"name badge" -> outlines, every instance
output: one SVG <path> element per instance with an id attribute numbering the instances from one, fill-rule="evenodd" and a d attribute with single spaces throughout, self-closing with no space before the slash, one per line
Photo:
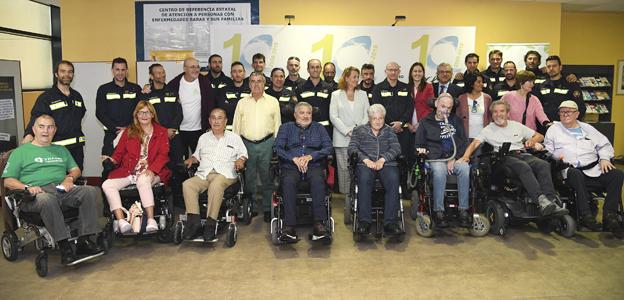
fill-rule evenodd
<path id="1" fill-rule="evenodd" d="M 317 96 L 322 98 L 326 98 L 330 95 L 329 94 L 321 92 L 317 92 Z"/>
<path id="2" fill-rule="evenodd" d="M 228 99 L 232 99 L 236 98 L 236 95 L 233 93 L 226 93 L 226 98 Z"/>
<path id="3" fill-rule="evenodd" d="M 400 91 L 396 94 L 398 94 L 398 96 L 408 96 L 408 92 L 406 91 Z"/>
<path id="4" fill-rule="evenodd" d="M 135 99 L 136 97 L 136 93 L 124 93 L 123 96 L 124 99 Z"/>
<path id="5" fill-rule="evenodd" d="M 67 107 L 67 103 L 65 101 L 61 101 L 49 105 L 50 109 L 52 110 L 56 110 L 62 108 Z"/>
<path id="6" fill-rule="evenodd" d="M 148 99 L 150 100 L 148 101 L 152 104 L 157 104 L 161 103 L 160 98 L 155 97 L 155 98 Z"/>
<path id="7" fill-rule="evenodd" d="M 302 93 L 299 95 L 303 98 L 308 98 L 315 95 L 314 94 L 314 93 L 310 91 L 307 91 Z"/>
<path id="8" fill-rule="evenodd" d="M 554 91 L 554 93 L 561 94 L 567 94 L 569 90 L 567 89 L 555 88 Z"/>
<path id="9" fill-rule="evenodd" d="M 77 107 L 82 107 L 82 101 L 76 100 L 74 100 L 74 105 Z"/>
<path id="10" fill-rule="evenodd" d="M 176 97 L 164 97 L 164 102 L 174 102 L 176 101 Z"/>
<path id="11" fill-rule="evenodd" d="M 280 97 L 279 100 L 281 102 L 288 102 L 290 101 L 290 97 Z"/>
<path id="12" fill-rule="evenodd" d="M 109 100 L 121 99 L 121 96 L 119 94 L 113 93 L 107 93 L 106 95 L 106 99 Z"/>
<path id="13" fill-rule="evenodd" d="M 384 91 L 382 91 L 381 94 L 382 97 L 390 97 L 392 96 L 392 92 Z"/>

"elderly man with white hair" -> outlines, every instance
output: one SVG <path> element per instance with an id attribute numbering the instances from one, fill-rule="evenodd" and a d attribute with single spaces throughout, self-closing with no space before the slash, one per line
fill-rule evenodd
<path id="1" fill-rule="evenodd" d="M 370 234 L 371 216 L 371 206 L 374 183 L 376 176 L 380 179 L 385 191 L 384 200 L 384 230 L 386 235 L 396 235 L 402 233 L 397 218 L 400 205 L 399 190 L 400 179 L 397 159 L 401 152 L 401 146 L 393 129 L 384 122 L 386 111 L 382 104 L 374 104 L 368 108 L 369 123 L 354 128 L 348 149 L 349 155 L 357 154 L 357 165 L 355 171 L 358 182 L 358 212 L 359 219 L 358 234 Z"/>

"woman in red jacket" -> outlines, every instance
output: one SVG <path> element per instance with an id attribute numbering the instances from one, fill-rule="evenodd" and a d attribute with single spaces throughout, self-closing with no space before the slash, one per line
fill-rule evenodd
<path id="1" fill-rule="evenodd" d="M 426 81 L 424 66 L 421 62 L 416 62 L 411 67 L 409 73 L 408 86 L 409 84 L 409 93 L 413 100 L 414 110 L 415 111 L 410 124 L 408 124 L 410 132 L 415 133 L 417 122 L 425 117 L 434 110 L 431 105 L 431 101 L 434 97 L 433 87 L 432 84 Z"/>
<path id="2" fill-rule="evenodd" d="M 119 190 L 131 184 L 136 184 L 141 199 L 142 205 L 147 214 L 147 221 L 146 232 L 152 232 L 158 229 L 157 223 L 154 219 L 154 197 L 152 191 L 152 185 L 161 181 L 167 183 L 171 171 L 165 167 L 168 160 L 169 142 L 167 129 L 159 125 L 154 107 L 148 101 L 139 101 L 133 113 L 134 119 L 132 124 L 124 130 L 112 156 L 111 161 L 118 167 L 109 173 L 108 179 L 103 183 L 102 188 L 107 198 L 111 210 L 118 221 L 119 229 L 122 234 L 132 230 L 132 226 L 124 219 L 124 215 L 121 209 L 121 201 Z"/>

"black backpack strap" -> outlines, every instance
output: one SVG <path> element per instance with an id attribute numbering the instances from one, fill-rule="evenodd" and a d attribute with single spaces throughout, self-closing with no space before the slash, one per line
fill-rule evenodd
<path id="1" fill-rule="evenodd" d="M 526 103 L 522 118 L 522 124 L 525 125 L 526 125 L 526 118 L 529 102 L 531 95 L 530 91 L 526 96 Z"/>

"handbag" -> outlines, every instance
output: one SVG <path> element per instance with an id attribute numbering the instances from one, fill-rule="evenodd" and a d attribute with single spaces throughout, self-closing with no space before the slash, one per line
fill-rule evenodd
<path id="1" fill-rule="evenodd" d="M 128 210 L 122 207 L 121 209 L 124 213 L 126 216 L 125 220 L 129 223 L 131 224 L 133 232 L 135 233 L 139 233 L 141 229 L 142 226 L 143 210 L 140 203 L 136 200 Z"/>

